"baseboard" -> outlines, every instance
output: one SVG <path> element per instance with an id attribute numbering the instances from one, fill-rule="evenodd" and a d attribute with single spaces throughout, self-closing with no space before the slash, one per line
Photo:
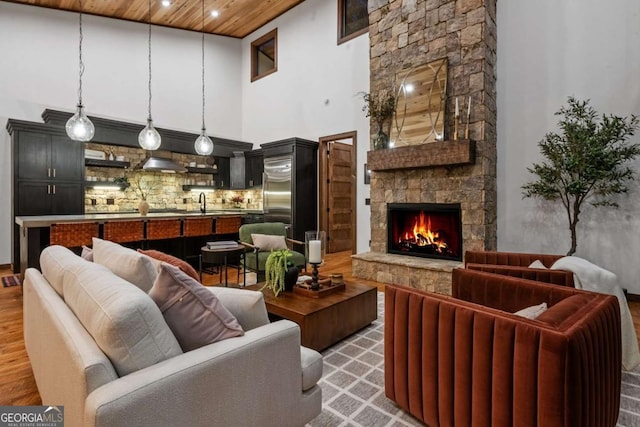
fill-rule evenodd
<path id="1" fill-rule="evenodd" d="M 12 264 L 8 263 L 10 264 L 0 264 L 0 270 L 5 269 L 12 269 Z"/>
<path id="2" fill-rule="evenodd" d="M 627 300 L 627 301 L 640 302 L 640 295 L 628 293 L 625 290 L 625 296 Z"/>

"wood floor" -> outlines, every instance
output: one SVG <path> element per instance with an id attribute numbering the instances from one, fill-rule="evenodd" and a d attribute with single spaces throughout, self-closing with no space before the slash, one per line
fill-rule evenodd
<path id="1" fill-rule="evenodd" d="M 31 405 L 41 405 L 40 397 L 31 370 L 29 360 L 24 347 L 22 309 L 22 295 L 20 286 L 6 288 L 0 288 L 0 377 L 0 405 L 6 406 Z M 350 252 L 342 252 L 334 254 L 328 254 L 326 262 L 320 269 L 322 274 L 333 273 L 342 273 L 346 282 L 356 281 L 378 287 L 381 292 L 385 289 L 382 283 L 354 279 L 352 274 Z M 630 302 L 629 305 L 637 334 L 640 338 L 640 302 Z M 203 279 L 204 284 L 209 285 L 219 282 L 217 276 L 205 275 Z M 229 269 L 229 282 L 236 282 L 237 278 L 235 270 Z M 0 269 L 0 276 L 9 275 L 12 273 L 7 269 Z"/>

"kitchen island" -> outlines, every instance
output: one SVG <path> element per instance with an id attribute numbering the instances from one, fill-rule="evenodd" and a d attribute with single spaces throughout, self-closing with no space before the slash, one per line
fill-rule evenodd
<path id="1" fill-rule="evenodd" d="M 219 236 L 237 238 L 237 231 L 245 216 L 261 215 L 261 211 L 232 209 L 233 210 L 214 210 L 204 213 L 196 211 L 151 212 L 145 216 L 136 212 L 124 213 L 97 213 L 77 215 L 16 216 L 15 221 L 20 230 L 20 273 L 24 275 L 25 270 L 30 267 L 39 268 L 39 256 L 45 246 L 59 243 L 51 240 L 51 229 L 65 224 L 69 227 L 88 225 L 94 230 L 93 235 L 100 238 L 108 237 L 105 233 L 111 225 L 128 223 L 140 225 L 139 239 L 131 241 L 121 241 L 120 243 L 134 248 L 157 249 L 171 253 L 184 259 L 199 254 L 199 249 L 207 240 L 214 240 Z M 205 221 L 198 221 L 200 230 L 204 229 L 198 233 L 189 232 L 187 223 L 193 219 L 200 219 Z M 65 245 L 77 249 L 83 244 L 89 244 L 90 239 L 85 243 Z M 152 230 L 160 230 L 160 234 L 152 236 Z M 164 232 L 169 233 L 173 229 L 173 234 L 161 234 Z M 149 227 L 160 223 L 160 227 Z M 168 227 L 161 227 L 164 223 Z"/>

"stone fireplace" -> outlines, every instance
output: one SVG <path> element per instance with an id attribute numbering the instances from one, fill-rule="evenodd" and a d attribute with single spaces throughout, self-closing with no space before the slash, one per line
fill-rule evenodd
<path id="1" fill-rule="evenodd" d="M 491 250 L 496 248 L 496 104 L 495 79 L 496 26 L 495 22 L 496 0 L 369 0 L 370 74 L 370 89 L 372 93 L 389 87 L 398 70 L 445 58 L 448 62 L 447 92 L 444 141 L 372 151 L 368 153 L 367 163 L 371 171 L 371 251 L 353 255 L 353 276 L 385 283 L 394 283 L 441 293 L 451 293 L 451 271 L 462 265 L 461 259 L 439 259 L 399 254 L 389 248 L 389 225 L 387 217 L 389 206 L 397 204 L 454 204 L 460 206 L 461 250 Z M 461 139 L 454 132 L 453 108 L 456 98 L 466 99 L 470 96 L 473 101 L 469 121 L 468 139 Z"/>

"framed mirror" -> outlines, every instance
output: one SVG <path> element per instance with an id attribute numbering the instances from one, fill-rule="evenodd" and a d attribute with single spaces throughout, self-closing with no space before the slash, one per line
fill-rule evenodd
<path id="1" fill-rule="evenodd" d="M 440 60 L 402 70 L 396 73 L 395 80 L 397 87 L 397 106 L 392 122 L 390 139 L 394 142 L 394 146 L 413 145 L 443 140 L 444 132 L 445 107 L 447 78 L 447 60 L 444 58 Z"/>

